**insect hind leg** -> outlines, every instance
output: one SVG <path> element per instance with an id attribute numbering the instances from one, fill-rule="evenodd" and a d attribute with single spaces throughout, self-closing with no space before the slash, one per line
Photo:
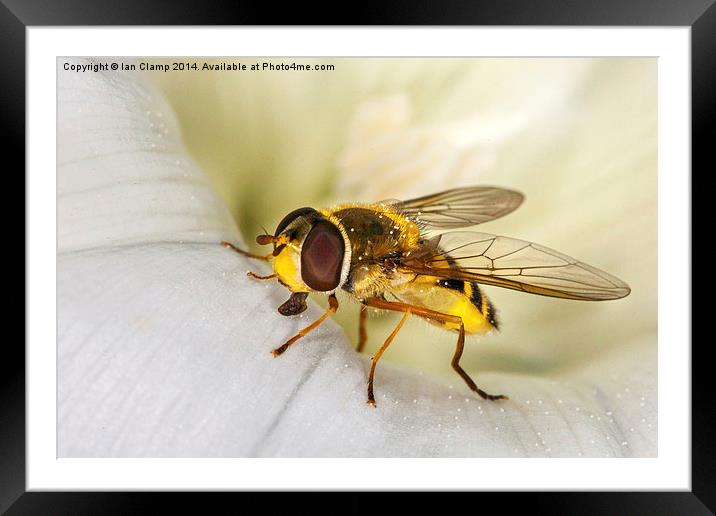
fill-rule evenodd
<path id="1" fill-rule="evenodd" d="M 495 401 L 496 400 L 509 399 L 506 395 L 492 395 L 479 388 L 475 383 L 459 364 L 464 348 L 465 333 L 464 325 L 461 321 L 460 323 L 459 333 L 455 352 L 451 364 L 454 370 L 458 373 L 468 386 L 472 390 L 480 395 L 483 399 Z"/>
<path id="2" fill-rule="evenodd" d="M 399 302 L 385 301 L 387 300 L 376 298 L 369 298 L 362 301 L 364 305 L 380 309 L 401 312 L 409 312 L 414 315 L 430 320 L 446 323 L 448 322 L 459 325 L 458 334 L 458 339 L 455 353 L 452 360 L 452 367 L 463 379 L 470 389 L 480 395 L 483 399 L 490 400 L 510 399 L 504 395 L 493 395 L 488 393 L 477 387 L 475 383 L 459 364 L 464 349 L 465 331 L 463 321 L 461 317 L 432 310 L 422 307 Z M 372 382 L 369 381 L 369 385 L 372 391 Z M 383 347 L 388 347 L 385 343 Z M 402 325 L 402 321 L 398 328 Z"/>

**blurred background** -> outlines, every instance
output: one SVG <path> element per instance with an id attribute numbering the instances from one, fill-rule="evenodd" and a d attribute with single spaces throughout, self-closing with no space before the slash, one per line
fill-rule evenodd
<path id="1" fill-rule="evenodd" d="M 334 70 L 224 71 L 145 73 L 167 97 L 177 115 L 188 150 L 208 175 L 234 215 L 247 245 L 258 251 L 253 241 L 263 225 L 271 231 L 286 213 L 300 206 L 321 207 L 344 201 L 368 202 L 389 198 L 404 199 L 463 185 L 486 184 L 521 190 L 527 199 L 521 208 L 509 216 L 480 226 L 478 230 L 538 242 L 617 276 L 631 285 L 632 293 L 625 299 L 607 302 L 582 302 L 545 298 L 492 287 L 484 289 L 498 310 L 502 331 L 485 337 L 468 337 L 462 364 L 473 375 L 487 370 L 549 375 L 588 363 L 594 358 L 634 347 L 657 346 L 657 59 L 612 58 L 608 59 L 342 59 L 244 58 L 215 60 L 219 63 L 331 64 Z M 460 382 L 450 367 L 456 337 L 419 320 L 411 320 L 385 355 L 385 359 Z M 392 313 L 369 319 L 367 354 L 377 349 L 399 319 Z M 357 307 L 344 298 L 336 318 L 354 343 L 358 342 Z"/>

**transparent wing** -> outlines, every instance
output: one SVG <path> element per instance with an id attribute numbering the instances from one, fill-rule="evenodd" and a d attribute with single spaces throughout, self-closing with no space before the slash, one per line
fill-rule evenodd
<path id="1" fill-rule="evenodd" d="M 628 285 L 612 275 L 553 250 L 537 244 L 507 237 L 474 232 L 454 232 L 442 234 L 428 241 L 424 247 L 401 263 L 402 271 L 447 278 L 474 281 L 481 284 L 492 285 L 540 295 L 579 300 L 608 300 L 622 298 L 631 293 Z"/>
<path id="2" fill-rule="evenodd" d="M 449 229 L 470 226 L 490 221 L 508 214 L 516 209 L 522 203 L 524 196 L 519 192 L 498 187 L 480 186 L 453 189 L 442 192 L 406 201 L 384 201 L 385 204 L 390 204 L 407 217 L 413 220 L 426 229 L 438 228 Z"/>

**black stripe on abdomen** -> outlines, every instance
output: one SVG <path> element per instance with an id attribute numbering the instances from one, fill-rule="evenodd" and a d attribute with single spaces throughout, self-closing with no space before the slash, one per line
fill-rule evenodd
<path id="1" fill-rule="evenodd" d="M 437 285 L 453 290 L 455 290 L 461 293 L 465 293 L 464 281 L 456 279 L 440 279 L 437 281 Z"/>
<path id="2" fill-rule="evenodd" d="M 487 298 L 487 312 L 485 315 L 488 321 L 495 329 L 499 330 L 499 323 L 497 318 L 496 311 L 491 301 Z"/>
<path id="3" fill-rule="evenodd" d="M 480 311 L 487 320 L 494 328 L 499 330 L 499 324 L 497 318 L 495 309 L 489 298 L 483 296 L 478 284 L 474 282 L 471 282 L 471 301 Z"/>
<path id="4" fill-rule="evenodd" d="M 475 305 L 482 313 L 482 295 L 480 289 L 476 283 L 471 283 L 471 295 L 470 299 L 473 305 Z"/>

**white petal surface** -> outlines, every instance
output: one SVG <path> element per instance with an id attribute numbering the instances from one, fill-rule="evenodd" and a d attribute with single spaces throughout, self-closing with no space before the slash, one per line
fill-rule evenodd
<path id="1" fill-rule="evenodd" d="M 169 240 L 216 242 L 235 233 L 230 216 L 209 185 L 207 178 L 184 153 L 177 133 L 175 121 L 161 97 L 128 76 L 117 72 L 84 73 L 68 72 L 60 69 L 58 116 L 58 247 L 61 252 L 98 246 Z"/>
<path id="2" fill-rule="evenodd" d="M 380 363 L 376 381 L 377 409 L 365 405 L 368 359 L 353 352 L 339 327 L 329 321 L 277 359 L 268 353 L 321 312 L 314 304 L 301 317 L 283 318 L 275 310 L 289 293 L 275 283 L 259 283 L 244 276 L 247 270 L 263 271 L 263 265 L 251 262 L 218 245 L 223 238 L 238 239 L 233 225 L 201 171 L 185 156 L 165 104 L 134 76 L 110 72 L 103 74 L 59 74 L 58 263 L 58 450 L 60 456 L 114 457 L 349 456 L 655 456 L 656 452 L 656 391 L 652 337 L 628 346 L 629 353 L 609 355 L 591 366 L 556 377 L 481 374 L 476 381 L 486 389 L 511 395 L 506 403 L 485 402 L 471 394 L 456 375 L 452 387 L 411 370 Z"/>

